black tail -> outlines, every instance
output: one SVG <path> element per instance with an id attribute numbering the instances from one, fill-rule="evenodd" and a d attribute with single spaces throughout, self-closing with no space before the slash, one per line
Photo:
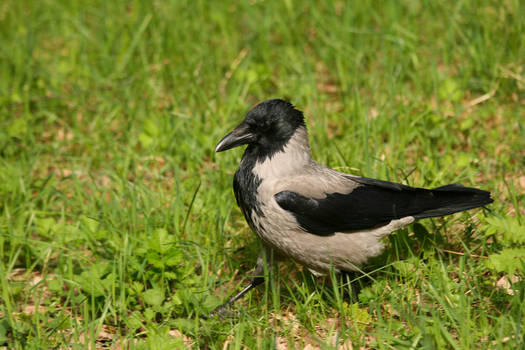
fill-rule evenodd
<path id="1" fill-rule="evenodd" d="M 416 219 L 420 219 L 425 218 L 442 216 L 483 206 L 493 202 L 489 192 L 474 188 L 465 187 L 458 184 L 452 184 L 429 190 L 431 194 L 434 197 L 432 201 L 432 208 L 427 209 L 412 216 Z"/>

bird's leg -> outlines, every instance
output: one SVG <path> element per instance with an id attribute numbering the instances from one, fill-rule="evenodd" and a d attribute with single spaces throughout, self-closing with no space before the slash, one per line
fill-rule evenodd
<path id="1" fill-rule="evenodd" d="M 271 266 L 270 265 L 271 253 L 269 249 L 263 247 L 260 252 L 257 261 L 257 265 L 254 271 L 254 274 L 249 284 L 238 293 L 223 304 L 215 309 L 208 317 L 211 318 L 216 316 L 221 317 L 225 310 L 230 306 L 236 301 L 241 298 L 247 293 L 251 290 L 264 282 L 264 276 L 265 264 L 267 269 Z"/>
<path id="2" fill-rule="evenodd" d="M 221 317 L 228 307 L 230 306 L 236 301 L 241 298 L 247 293 L 251 290 L 256 287 L 260 284 L 264 282 L 264 277 L 254 277 L 249 284 L 238 293 L 234 296 L 232 297 L 226 302 L 215 309 L 209 316 L 209 318 L 215 317 L 216 316 Z"/>

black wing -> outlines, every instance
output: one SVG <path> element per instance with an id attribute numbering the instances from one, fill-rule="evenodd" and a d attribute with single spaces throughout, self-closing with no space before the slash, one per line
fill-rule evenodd
<path id="1" fill-rule="evenodd" d="M 457 185 L 449 185 L 430 190 L 421 188 L 417 188 L 385 181 L 358 177 L 348 177 L 352 180 L 362 184 L 347 194 L 335 193 L 327 194 L 325 198 L 311 198 L 292 191 L 284 191 L 276 194 L 275 199 L 280 206 L 294 215 L 300 225 L 305 231 L 319 235 L 329 235 L 335 232 L 342 232 L 370 228 L 378 225 L 385 224 L 394 219 L 398 219 L 408 216 L 413 216 L 417 219 L 446 215 L 461 211 L 478 207 L 492 202 L 489 192 Z"/>

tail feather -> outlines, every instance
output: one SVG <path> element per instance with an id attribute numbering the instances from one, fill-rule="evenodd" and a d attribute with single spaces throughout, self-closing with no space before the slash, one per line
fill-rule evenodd
<path id="1" fill-rule="evenodd" d="M 427 209 L 415 215 L 414 218 L 417 219 L 442 216 L 483 206 L 492 203 L 493 200 L 490 196 L 490 192 L 481 190 L 479 189 L 466 187 L 458 184 L 452 184 L 429 190 L 434 198 L 432 208 Z"/>

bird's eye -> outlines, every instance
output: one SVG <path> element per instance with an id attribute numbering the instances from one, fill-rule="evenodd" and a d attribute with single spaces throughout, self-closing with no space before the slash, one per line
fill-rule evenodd
<path id="1" fill-rule="evenodd" d="M 271 129 L 272 125 L 272 123 L 270 122 L 264 122 L 259 125 L 259 129 L 264 132 L 265 132 Z"/>

